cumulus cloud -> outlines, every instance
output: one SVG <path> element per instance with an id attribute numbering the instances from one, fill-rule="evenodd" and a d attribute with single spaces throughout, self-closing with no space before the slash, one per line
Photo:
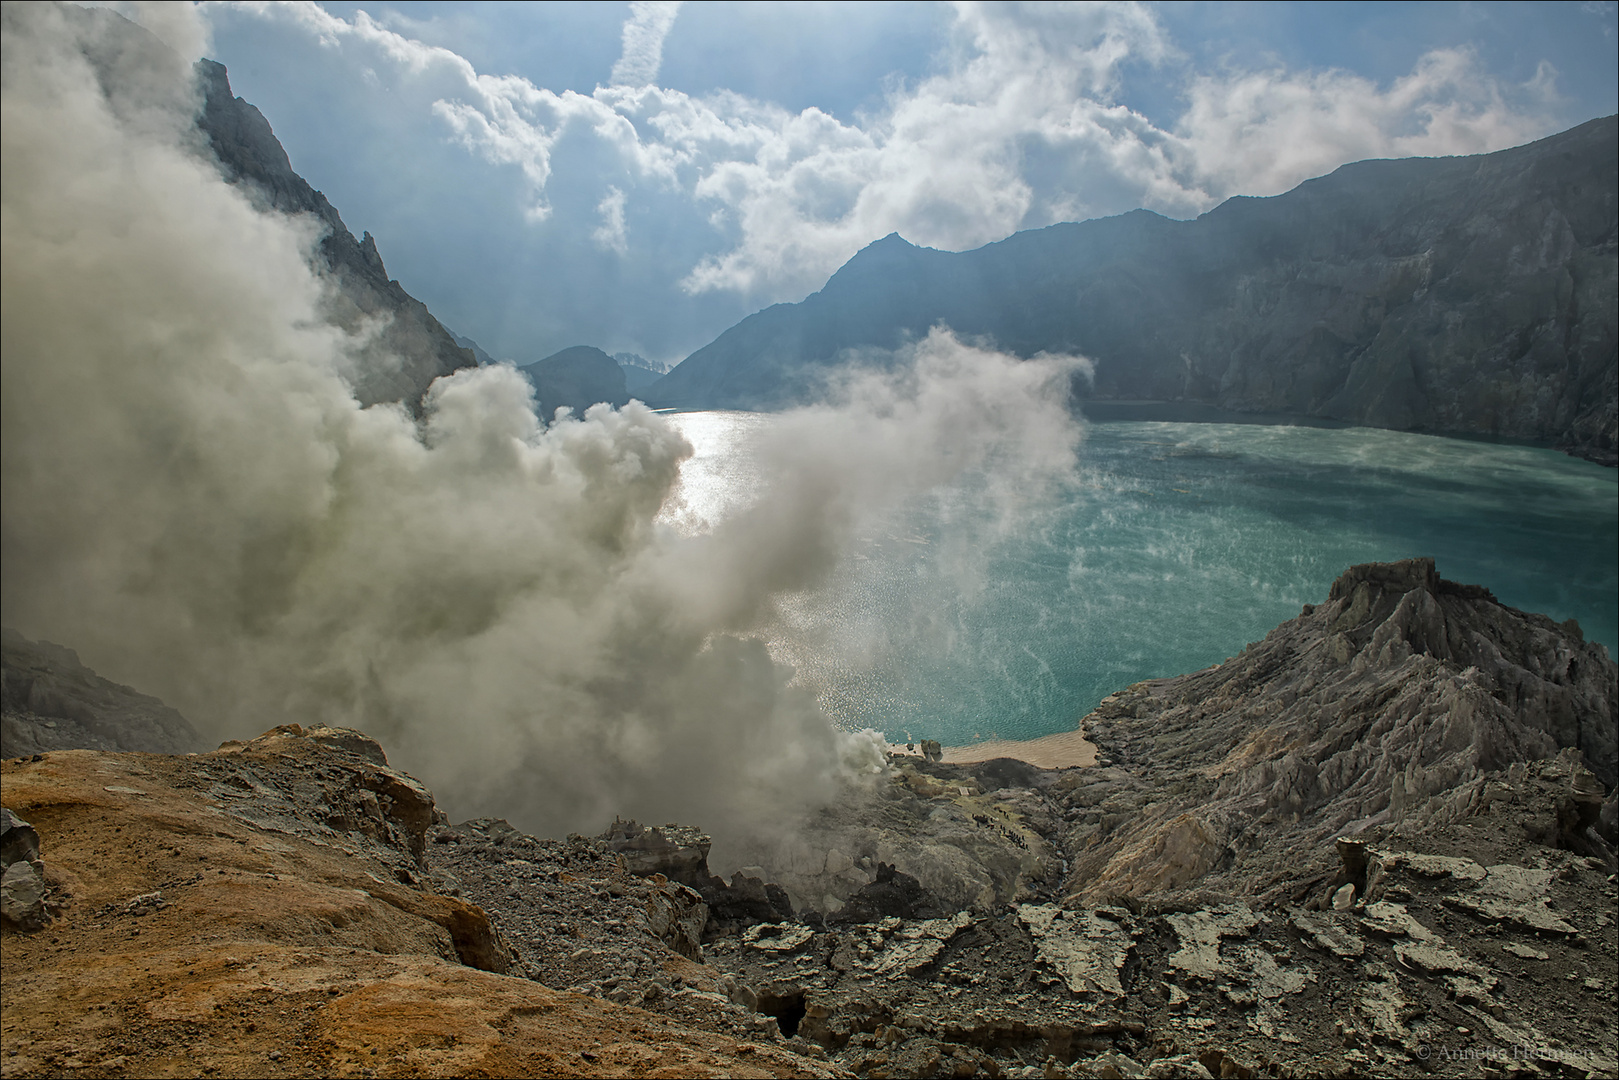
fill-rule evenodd
<path id="1" fill-rule="evenodd" d="M 596 208 L 601 218 L 601 225 L 591 234 L 597 245 L 604 250 L 625 254 L 628 248 L 625 215 L 625 196 L 622 190 L 615 186 L 610 188 Z"/>
<path id="2" fill-rule="evenodd" d="M 1065 405 L 1074 359 L 1013 360 L 934 333 L 882 372 L 850 376 L 838 404 L 784 416 L 760 449 L 770 474 L 755 506 L 703 532 L 679 533 L 659 524 L 691 448 L 671 425 L 638 404 L 541 426 L 525 379 L 506 366 L 466 370 L 433 384 L 420 421 L 398 406 L 359 407 L 348 378 L 368 357 L 360 342 L 322 319 L 322 282 L 309 270 L 314 225 L 258 211 L 197 152 L 178 65 L 113 73 L 111 102 L 84 59 L 91 29 L 55 6 L 7 6 L 1 58 L 3 366 L 0 372 L 3 619 L 26 633 L 71 644 L 102 672 L 163 696 L 213 735 L 241 737 L 287 721 L 357 725 L 383 740 L 396 762 L 430 782 L 453 814 L 497 813 L 536 830 L 599 829 L 615 814 L 695 822 L 723 833 L 829 796 L 839 776 L 873 765 L 874 738 L 842 734 L 757 635 L 782 599 L 826 584 L 865 517 L 968 473 L 1002 478 L 988 487 L 1027 493 L 1071 467 L 1079 432 Z"/>
<path id="3" fill-rule="evenodd" d="M 622 54 L 612 70 L 611 80 L 614 85 L 642 86 L 654 83 L 661 67 L 663 44 L 681 6 L 680 0 L 635 0 L 630 4 L 631 15 L 624 25 L 622 33 Z"/>
<path id="4" fill-rule="evenodd" d="M 1527 86 L 1504 85 L 1463 48 L 1430 52 L 1409 74 L 1384 85 L 1341 71 L 1238 70 L 1190 76 L 1176 66 L 1179 55 L 1151 8 L 1140 4 L 957 4 L 951 44 L 932 75 L 894 88 L 874 113 L 845 121 L 816 108 L 794 111 L 726 91 L 698 97 L 655 85 L 662 47 L 675 6 L 636 2 L 623 29 L 624 51 L 608 83 L 589 95 L 545 90 L 522 78 L 482 75 L 461 57 L 389 31 L 363 14 L 342 20 L 311 4 L 255 7 L 267 17 L 292 20 L 327 40 L 365 50 L 363 64 L 388 60 L 439 95 L 431 106 L 456 139 L 489 161 L 521 168 L 531 190 L 530 220 L 549 220 L 547 195 L 559 141 L 566 135 L 592 142 L 609 160 L 625 205 L 656 201 L 660 213 L 685 213 L 691 230 L 711 230 L 707 253 L 685 268 L 681 286 L 690 294 L 727 290 L 765 301 L 799 296 L 818 285 L 861 246 L 894 230 L 920 245 L 960 250 L 1002 238 L 1016 230 L 1145 207 L 1173 216 L 1194 216 L 1233 194 L 1273 194 L 1351 160 L 1365 157 L 1467 153 L 1503 148 L 1553 130 L 1554 74 L 1548 67 Z M 1187 109 L 1174 123 L 1161 126 L 1121 103 L 1127 71 L 1185 83 Z M 591 234 L 598 246 L 624 254 L 610 224 Z"/>
<path id="5" fill-rule="evenodd" d="M 1533 79 L 1521 86 L 1507 86 L 1488 76 L 1470 49 L 1440 49 L 1422 55 L 1412 72 L 1384 88 L 1356 74 L 1334 70 L 1314 74 L 1276 70 L 1197 78 L 1190 87 L 1189 106 L 1176 127 L 1176 157 L 1211 195 L 1236 192 L 1274 195 L 1349 161 L 1378 157 L 1433 156 L 1482 153 L 1529 141 L 1549 131 L 1557 102 L 1554 71 L 1544 62 Z"/>

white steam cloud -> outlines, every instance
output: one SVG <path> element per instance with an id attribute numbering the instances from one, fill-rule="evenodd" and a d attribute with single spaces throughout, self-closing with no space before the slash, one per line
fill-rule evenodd
<path id="1" fill-rule="evenodd" d="M 638 403 L 541 426 L 525 379 L 504 366 L 462 371 L 433 385 L 420 422 L 398 406 L 359 407 L 345 378 L 360 361 L 360 343 L 320 318 L 323 283 L 308 267 L 314 226 L 258 211 L 198 151 L 182 61 L 117 69 L 109 100 L 84 57 L 92 30 L 49 5 L 8 7 L 0 66 L 3 83 L 3 616 L 7 625 L 77 647 L 94 667 L 168 700 L 214 736 L 245 737 L 282 722 L 329 722 L 367 729 L 459 815 L 500 813 L 533 830 L 598 829 L 616 813 L 716 828 L 829 796 L 838 776 L 873 765 L 874 739 L 842 734 L 750 631 L 768 623 L 780 598 L 825 583 L 865 515 L 976 469 L 1012 502 L 1070 468 L 1079 433 L 1065 405 L 1074 359 L 1016 361 L 934 332 L 891 374 L 851 378 L 840 405 L 784 415 L 764 449 L 773 481 L 754 505 L 703 534 L 683 537 L 657 524 L 691 448 L 671 426 Z"/>

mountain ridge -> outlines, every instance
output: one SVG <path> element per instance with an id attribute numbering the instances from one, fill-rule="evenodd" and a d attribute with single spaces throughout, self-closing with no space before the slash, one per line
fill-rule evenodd
<path id="1" fill-rule="evenodd" d="M 940 323 L 1025 358 L 1041 351 L 1085 353 L 1097 363 L 1094 386 L 1075 388 L 1084 399 L 1196 402 L 1236 412 L 1285 413 L 1387 428 L 1516 438 L 1551 444 L 1611 465 L 1619 435 L 1619 309 L 1618 118 L 1608 116 L 1522 147 L 1467 157 L 1357 161 L 1272 198 L 1236 197 L 1187 222 L 1143 211 L 1026 231 L 960 254 L 916 247 L 893 233 L 859 251 L 816 293 L 797 304 L 775 304 L 737 323 L 646 391 L 652 404 L 679 407 L 777 408 L 816 398 L 829 368 L 850 356 L 902 347 Z"/>
<path id="2" fill-rule="evenodd" d="M 424 393 L 435 378 L 478 365 L 473 349 L 462 346 L 422 303 L 389 276 L 370 232 L 357 241 L 328 199 L 292 168 L 287 154 L 260 110 L 232 93 L 225 65 L 203 58 L 194 67 L 203 102 L 196 122 L 230 183 L 249 184 L 267 207 L 288 215 L 310 213 L 326 225 L 319 245 L 322 267 L 338 287 L 326 298 L 332 321 L 353 332 L 366 320 L 381 315 L 387 319 L 380 333 L 361 349 L 369 361 L 356 378 L 355 392 L 362 405 L 398 400 L 418 412 Z"/>
<path id="3" fill-rule="evenodd" d="M 576 345 L 561 350 L 532 363 L 518 366 L 517 370 L 529 380 L 535 391 L 538 412 L 542 419 L 550 421 L 559 407 L 570 407 L 576 416 L 582 416 L 589 407 L 600 402 L 619 408 L 630 400 L 625 372 L 615 359 L 596 346 Z"/>

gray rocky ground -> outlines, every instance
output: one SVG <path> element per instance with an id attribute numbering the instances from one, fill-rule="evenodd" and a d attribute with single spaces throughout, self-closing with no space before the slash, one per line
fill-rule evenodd
<path id="1" fill-rule="evenodd" d="M 1544 842 L 1561 806 L 1594 782 L 1573 752 L 1488 774 L 1486 794 L 1468 813 L 1445 825 L 1378 826 L 1342 842 L 1295 850 L 1291 888 L 1258 898 L 1202 889 L 1095 906 L 1061 894 L 922 918 L 868 912 L 861 922 L 783 920 L 707 937 L 699 965 L 677 956 L 689 941 L 667 916 L 673 890 L 697 911 L 699 897 L 666 880 L 628 874 L 607 839 L 539 840 L 487 819 L 438 830 L 431 856 L 439 884 L 477 903 L 503 928 L 530 979 L 665 1013 L 697 1026 L 775 1040 L 864 1076 L 1012 1076 L 1612 1075 L 1619 1063 L 1612 999 L 1619 979 L 1618 893 L 1609 861 Z"/>
<path id="2" fill-rule="evenodd" d="M 862 1076 L 1612 1076 L 1619 1071 L 1619 1029 L 1612 1003 L 1619 984 L 1619 807 L 1613 789 L 1615 665 L 1572 626 L 1505 608 L 1481 589 L 1444 582 L 1426 559 L 1351 568 L 1327 597 L 1223 665 L 1180 678 L 1139 684 L 1105 701 L 1085 722 L 1101 753 L 1097 767 L 1048 770 L 1005 759 L 964 765 L 896 754 L 886 775 L 851 785 L 840 802 L 746 852 L 757 861 L 723 880 L 709 870 L 710 839 L 695 828 L 617 822 L 599 837 L 537 838 L 491 818 L 451 825 L 419 785 L 388 768 L 380 747 L 356 732 L 287 728 L 200 758 L 109 757 L 101 771 L 164 776 L 176 799 L 191 790 L 268 859 L 292 842 L 366 858 L 377 917 L 413 914 L 434 954 L 636 1015 L 726 1048 L 736 1062 L 769 1052 L 779 1068 Z M 73 916 L 51 871 L 51 770 L 96 765 L 54 752 L 7 764 L 7 806 L 21 789 L 39 832 L 7 820 L 7 934 Z M 90 788 L 96 800 L 142 797 L 156 778 Z M 184 903 L 204 880 L 170 874 L 162 893 Z M 353 950 L 357 925 L 346 915 L 321 932 Z M 585 1049 L 567 1071 L 600 1071 Z"/>

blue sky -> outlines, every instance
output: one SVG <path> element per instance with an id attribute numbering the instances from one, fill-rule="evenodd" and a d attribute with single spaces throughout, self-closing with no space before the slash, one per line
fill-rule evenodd
<path id="1" fill-rule="evenodd" d="M 966 250 L 1025 228 L 1146 208 L 1190 218 L 1234 194 L 1271 195 L 1358 158 L 1482 152 L 1516 145 L 1616 111 L 1615 4 L 679 4 L 566 4 L 202 4 L 207 54 L 227 64 L 235 91 L 264 110 L 299 171 L 332 199 L 353 231 L 371 230 L 391 273 L 447 323 L 497 355 L 525 362 L 577 343 L 676 361 L 753 310 L 803 298 L 862 246 L 894 230 L 924 246 Z"/>

